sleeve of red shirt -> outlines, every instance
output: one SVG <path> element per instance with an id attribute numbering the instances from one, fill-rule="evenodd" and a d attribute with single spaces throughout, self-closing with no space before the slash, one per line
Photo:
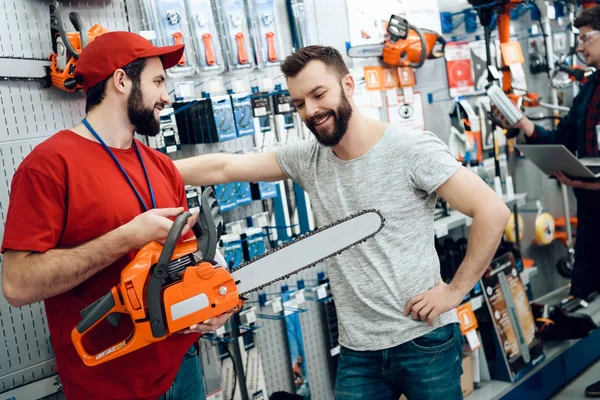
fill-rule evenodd
<path id="1" fill-rule="evenodd" d="M 56 247 L 62 234 L 66 212 L 65 188 L 61 185 L 38 171 L 29 167 L 24 167 L 16 171 L 12 181 L 10 196 L 2 247 L 1 251 L 11 250 L 43 252 Z"/>

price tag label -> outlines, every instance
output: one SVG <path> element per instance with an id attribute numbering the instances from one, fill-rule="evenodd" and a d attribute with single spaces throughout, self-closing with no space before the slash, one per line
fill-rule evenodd
<path id="1" fill-rule="evenodd" d="M 248 325 L 252 324 L 252 323 L 256 322 L 256 314 L 253 306 L 252 308 L 251 308 L 239 316 L 245 319 L 245 324 Z"/>
<path id="2" fill-rule="evenodd" d="M 283 309 L 281 297 L 279 297 L 273 300 L 271 305 L 274 313 L 280 313 Z"/>
<path id="3" fill-rule="evenodd" d="M 295 297 L 297 305 L 303 304 L 305 301 L 304 289 L 302 289 L 297 292 Z"/>
<path id="4" fill-rule="evenodd" d="M 167 153 L 172 153 L 177 151 L 177 146 L 175 145 L 171 146 L 168 146 L 166 149 Z"/>
<path id="5" fill-rule="evenodd" d="M 327 289 L 326 285 L 321 285 L 317 290 L 317 295 L 318 299 L 322 299 L 327 297 Z"/>
<path id="6" fill-rule="evenodd" d="M 437 238 L 441 238 L 447 236 L 448 234 L 448 226 L 444 224 L 445 225 L 439 225 L 435 226 L 435 235 Z"/>
<path id="7" fill-rule="evenodd" d="M 398 104 L 398 96 L 397 89 L 393 88 L 395 89 L 390 89 L 386 90 L 386 95 L 387 103 L 388 107 L 397 106 Z"/>
<path id="8" fill-rule="evenodd" d="M 481 343 L 477 334 L 477 330 L 470 330 L 470 331 L 465 334 L 467 335 L 465 335 L 471 351 L 474 351 L 481 347 Z"/>

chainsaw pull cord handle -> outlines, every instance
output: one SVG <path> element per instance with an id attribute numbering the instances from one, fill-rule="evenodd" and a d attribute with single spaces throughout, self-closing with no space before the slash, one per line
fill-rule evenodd
<path id="1" fill-rule="evenodd" d="M 178 216 L 175 220 L 169 232 L 161 253 L 158 262 L 154 268 L 146 291 L 146 295 L 148 307 L 148 313 L 153 337 L 158 338 L 162 337 L 166 335 L 166 330 L 161 302 L 161 288 L 167 276 L 167 270 L 179 238 L 191 213 L 186 211 Z"/>
<path id="2" fill-rule="evenodd" d="M 411 62 L 408 66 L 412 68 L 420 68 L 424 63 L 427 57 L 427 43 L 424 35 L 421 29 L 411 24 L 409 24 L 409 29 L 411 29 L 415 31 L 419 37 L 421 42 L 421 51 L 420 58 L 419 62 L 415 63 Z"/>
<path id="3" fill-rule="evenodd" d="M 59 29 L 59 33 L 64 45 L 69 53 L 78 61 L 79 55 L 73 47 L 67 37 L 63 23 L 61 13 L 60 7 L 60 3 L 56 0 L 52 3 L 56 10 L 55 14 L 57 19 L 57 24 Z"/>
<path id="4" fill-rule="evenodd" d="M 71 22 L 80 35 L 81 48 L 82 50 L 87 46 L 88 42 L 88 36 L 87 32 L 84 27 L 84 21 L 82 17 L 78 13 L 74 12 L 69 12 L 69 18 Z"/>

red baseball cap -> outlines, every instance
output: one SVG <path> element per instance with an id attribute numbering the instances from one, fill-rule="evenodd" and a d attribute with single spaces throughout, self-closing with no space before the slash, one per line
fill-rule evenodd
<path id="1" fill-rule="evenodd" d="M 74 75 L 86 93 L 90 88 L 103 81 L 113 74 L 117 69 L 122 68 L 131 62 L 137 59 L 157 56 L 161 58 L 164 70 L 170 68 L 179 62 L 183 54 L 185 44 L 160 47 L 154 46 L 150 41 L 135 33 L 124 31 L 112 31 L 103 34 L 92 41 L 84 49 L 80 55 L 75 68 Z"/>

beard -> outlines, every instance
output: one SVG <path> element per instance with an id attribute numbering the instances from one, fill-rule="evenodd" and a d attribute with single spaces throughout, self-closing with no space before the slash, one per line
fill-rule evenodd
<path id="1" fill-rule="evenodd" d="M 343 91 L 340 93 L 340 102 L 336 110 L 333 110 L 316 115 L 309 118 L 306 123 L 307 126 L 311 131 L 319 143 L 325 146 L 330 147 L 338 145 L 346 133 L 350 119 L 352 115 L 352 108 L 348 100 Z M 328 116 L 334 119 L 333 130 L 332 132 L 319 132 L 318 130 L 319 126 L 315 125 L 315 122 Z"/>
<path id="2" fill-rule="evenodd" d="M 143 96 L 139 86 L 134 83 L 132 90 L 128 98 L 127 105 L 128 118 L 138 134 L 145 136 L 154 137 L 160 132 L 160 122 L 155 116 L 154 107 L 149 108 L 144 105 Z"/>

